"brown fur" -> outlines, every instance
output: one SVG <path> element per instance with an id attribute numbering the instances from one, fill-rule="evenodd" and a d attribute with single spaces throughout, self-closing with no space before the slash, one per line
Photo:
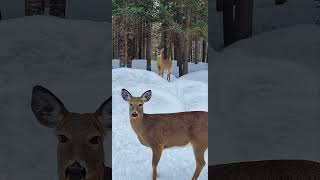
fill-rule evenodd
<path id="1" fill-rule="evenodd" d="M 111 179 L 111 168 L 105 167 L 104 162 L 104 153 L 103 142 L 105 131 L 111 130 L 111 105 L 111 98 L 101 105 L 95 113 L 84 113 L 84 114 L 68 112 L 60 100 L 56 97 L 48 90 L 40 86 L 36 86 L 33 91 L 32 98 L 32 109 L 39 122 L 46 127 L 53 128 L 59 140 L 57 151 L 58 170 L 59 180 L 70 180 L 65 174 L 69 166 L 75 162 L 79 162 L 82 168 L 86 169 L 86 177 L 78 180 L 102 180 Z"/>
<path id="2" fill-rule="evenodd" d="M 179 146 L 183 146 L 191 143 L 195 154 L 196 162 L 196 169 L 192 179 L 196 180 L 205 164 L 204 154 L 208 146 L 208 113 L 200 111 L 184 112 L 165 114 L 146 114 L 143 110 L 143 104 L 151 98 L 151 92 L 150 90 L 146 92 L 140 97 L 132 97 L 130 93 L 127 90 L 123 89 L 122 94 L 124 100 L 128 101 L 130 108 L 129 112 L 131 125 L 134 131 L 137 135 L 140 142 L 144 145 L 151 148 L 153 153 L 152 163 L 153 169 L 153 179 L 155 180 L 157 176 L 157 166 L 163 150 L 172 147 Z M 133 117 L 132 113 L 137 113 L 138 117 Z"/>
<path id="3" fill-rule="evenodd" d="M 310 161 L 302 160 L 266 160 L 264 161 L 242 162 L 236 163 L 219 165 L 209 166 L 209 179 L 216 180 L 320 180 L 320 163 Z"/>
<path id="4" fill-rule="evenodd" d="M 164 49 L 159 50 L 161 51 L 158 50 L 157 55 L 157 64 L 158 74 L 162 76 L 163 79 L 163 74 L 164 74 L 166 70 L 167 72 L 167 79 L 170 83 L 171 78 L 172 66 L 172 62 L 171 57 L 170 55 L 168 59 L 163 59 L 162 54 Z"/>

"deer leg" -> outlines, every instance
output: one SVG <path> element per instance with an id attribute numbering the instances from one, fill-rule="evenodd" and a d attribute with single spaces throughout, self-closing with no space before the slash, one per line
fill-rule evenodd
<path id="1" fill-rule="evenodd" d="M 207 148 L 207 147 L 202 145 L 199 143 L 195 142 L 191 142 L 191 144 L 192 144 L 195 157 L 196 161 L 196 169 L 192 178 L 192 180 L 197 180 L 198 176 L 199 176 L 201 171 L 205 165 L 204 154 Z"/>
<path id="2" fill-rule="evenodd" d="M 154 146 L 150 147 L 152 148 L 153 155 L 152 160 L 153 176 L 153 180 L 156 180 L 157 178 L 157 166 L 161 157 L 162 151 L 163 150 L 163 146 L 159 145 Z"/>

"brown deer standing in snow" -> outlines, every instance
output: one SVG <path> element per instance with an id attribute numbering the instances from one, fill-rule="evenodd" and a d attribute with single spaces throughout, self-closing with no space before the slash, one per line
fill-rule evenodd
<path id="1" fill-rule="evenodd" d="M 302 160 L 266 160 L 264 161 L 241 162 L 235 163 L 209 166 L 209 179 L 212 180 L 320 180 L 320 163 L 310 161 Z"/>
<path id="2" fill-rule="evenodd" d="M 204 154 L 208 146 L 208 113 L 200 111 L 184 112 L 165 114 L 148 114 L 144 113 L 143 106 L 144 103 L 149 101 L 152 94 L 151 90 L 147 91 L 140 97 L 134 97 L 126 90 L 123 88 L 121 94 L 124 100 L 128 102 L 129 108 L 130 123 L 140 142 L 144 145 L 151 148 L 153 153 L 152 161 L 153 173 L 153 180 L 156 180 L 157 176 L 157 166 L 163 150 L 175 146 L 183 146 L 191 143 L 194 151 L 196 162 L 196 169 L 192 178 L 194 180 L 196 180 L 205 164 Z"/>
<path id="3" fill-rule="evenodd" d="M 111 179 L 111 168 L 105 167 L 104 162 L 104 155 L 103 142 L 105 131 L 110 131 L 112 126 L 112 101 L 111 97 L 100 106 L 95 113 L 83 113 L 85 114 L 67 112 L 68 111 L 60 100 L 52 93 L 48 90 L 40 86 L 34 86 L 32 94 L 31 106 L 33 112 L 40 124 L 50 128 L 54 128 L 56 134 L 58 138 L 57 158 L 58 162 L 58 170 L 59 180 L 104 180 Z"/>
<path id="4" fill-rule="evenodd" d="M 167 70 L 167 79 L 170 83 L 171 78 L 172 64 L 171 56 L 169 55 L 168 59 L 163 59 L 163 56 L 162 55 L 164 50 L 163 47 L 160 51 L 160 49 L 157 49 L 157 64 L 158 74 L 162 76 L 163 79 L 163 75 L 166 70 Z"/>

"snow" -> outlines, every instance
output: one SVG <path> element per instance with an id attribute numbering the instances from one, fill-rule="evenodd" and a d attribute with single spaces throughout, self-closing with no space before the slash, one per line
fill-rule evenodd
<path id="1" fill-rule="evenodd" d="M 320 27 L 315 25 L 298 25 L 264 33 L 247 40 L 243 40 L 231 46 L 215 56 L 215 60 L 209 62 L 211 76 L 209 80 L 210 97 L 209 101 L 210 111 L 210 119 L 215 121 L 209 124 L 210 133 L 209 143 L 210 154 L 209 165 L 220 164 L 242 161 L 250 161 L 272 159 L 302 159 L 320 161 L 320 146 L 319 141 L 320 133 L 319 129 L 320 123 L 320 98 L 319 94 L 320 90 L 319 77 L 320 64 L 319 60 L 320 52 Z M 210 58 L 212 50 L 210 47 Z"/>
<path id="2" fill-rule="evenodd" d="M 202 70 L 208 70 L 208 64 L 206 63 L 199 62 L 198 64 L 190 63 L 189 64 L 188 63 L 189 73 Z M 140 59 L 134 59 L 132 62 L 132 68 L 137 69 L 146 69 L 146 60 Z M 179 71 L 176 60 L 173 60 L 172 63 L 172 75 L 175 75 L 172 78 L 172 80 L 176 78 L 175 77 L 179 77 Z M 151 63 L 151 71 L 157 73 L 157 67 L 156 60 L 152 60 Z M 119 68 L 119 60 L 117 59 L 113 59 L 112 63 L 112 67 L 115 68 Z M 165 79 L 166 77 L 166 73 L 164 77 Z"/>
<path id="3" fill-rule="evenodd" d="M 94 112 L 99 105 L 111 95 L 111 61 L 106 60 L 111 56 L 111 23 L 80 21 L 61 19 L 53 17 L 35 16 L 0 21 L 0 115 L 1 122 L 0 131 L 0 179 L 13 180 L 31 180 L 38 179 L 57 180 L 57 168 L 56 155 L 57 141 L 53 131 L 39 124 L 32 113 L 30 105 L 32 87 L 37 84 L 45 86 L 59 98 L 71 112 Z M 111 167 L 111 133 L 107 133 L 105 143 L 106 165 Z"/>
<path id="4" fill-rule="evenodd" d="M 134 66 L 139 69 L 121 68 L 116 68 L 112 70 L 113 122 L 113 143 L 112 150 L 113 154 L 112 158 L 113 164 L 113 177 L 118 180 L 137 179 L 152 179 L 152 170 L 151 161 L 152 153 L 150 148 L 141 145 L 136 135 L 133 131 L 130 124 L 128 105 L 121 97 L 121 89 L 125 88 L 134 96 L 140 96 L 147 90 L 152 90 L 152 99 L 143 106 L 146 113 L 165 113 L 187 111 L 197 110 L 208 111 L 208 85 L 200 75 L 207 75 L 207 70 L 190 73 L 184 77 L 178 78 L 171 82 L 166 81 L 165 79 L 160 77 L 157 73 L 144 70 L 145 68 L 145 60 L 134 61 Z M 158 168 L 159 180 L 164 179 L 190 179 L 195 169 L 195 162 L 192 147 L 188 145 L 185 147 L 165 150 L 161 158 Z M 199 179 L 208 179 L 208 170 L 206 166 L 202 171 Z M 195 72 L 197 68 L 201 69 L 204 68 L 204 64 L 200 64 L 191 66 Z M 206 152 L 205 156 L 206 162 L 208 159 L 208 153 Z M 115 59 L 114 64 L 119 63 Z"/>

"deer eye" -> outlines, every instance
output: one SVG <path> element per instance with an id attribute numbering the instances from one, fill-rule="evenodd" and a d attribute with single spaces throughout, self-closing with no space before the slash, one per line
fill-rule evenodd
<path id="1" fill-rule="evenodd" d="M 143 106 L 141 105 L 143 104 L 139 104 L 139 107 Z"/>
<path id="2" fill-rule="evenodd" d="M 64 135 L 58 135 L 58 141 L 61 143 L 66 143 L 70 140 Z"/>
<path id="3" fill-rule="evenodd" d="M 132 106 L 134 105 L 130 103 L 131 108 Z"/>
<path id="4" fill-rule="evenodd" d="M 101 137 L 100 136 L 96 136 L 92 138 L 88 141 L 92 144 L 99 144 L 101 141 Z"/>

